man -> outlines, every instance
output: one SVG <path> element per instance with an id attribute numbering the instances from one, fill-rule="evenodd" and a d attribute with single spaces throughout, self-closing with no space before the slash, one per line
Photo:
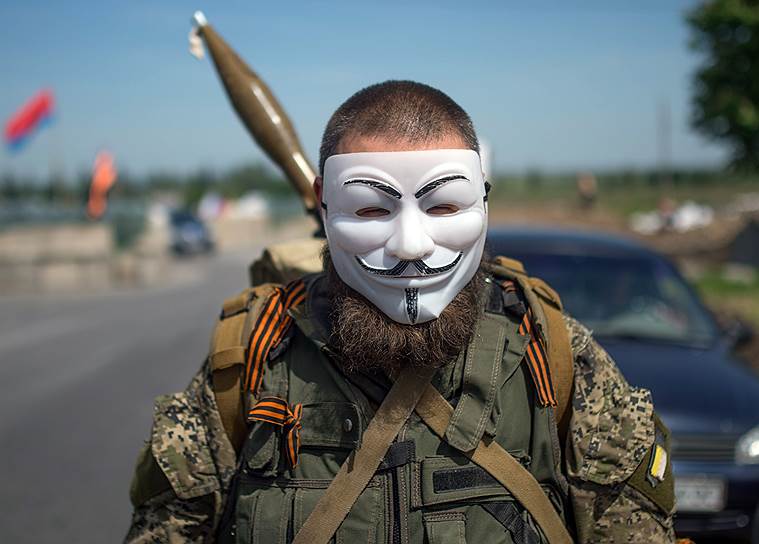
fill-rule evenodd
<path id="1" fill-rule="evenodd" d="M 611 359 L 579 323 L 559 313 L 560 301 L 544 283 L 528 279 L 515 261 L 483 258 L 489 186 L 482 177 L 477 138 L 468 115 L 443 92 L 414 82 L 390 81 L 361 90 L 339 107 L 327 125 L 321 146 L 319 175 L 314 184 L 328 239 L 323 271 L 283 286 L 262 285 L 225 304 L 209 358 L 183 393 L 158 398 L 151 439 L 140 455 L 131 494 L 135 509 L 128 542 L 277 542 L 302 541 L 315 525 L 334 522 L 336 542 L 548 542 L 545 518 L 522 498 L 521 486 L 506 485 L 504 475 L 477 456 L 482 450 L 505 450 L 551 510 L 548 515 L 579 542 L 671 542 L 674 503 L 667 431 L 655 416 L 649 391 L 628 385 Z M 361 472 L 364 452 L 377 434 L 370 424 L 404 380 L 419 380 L 421 390 L 428 388 L 424 375 L 452 415 L 437 430 L 421 399 L 390 437 L 379 462 L 349 501 L 343 473 Z M 562 387 L 556 360 L 566 336 L 566 360 L 575 380 Z M 310 518 L 311 511 L 325 512 L 342 498 L 350 506 L 339 517 Z M 236 335 L 244 337 L 245 365 L 236 365 L 242 348 L 227 340 Z M 572 397 L 565 413 L 561 397 Z M 238 407 L 241 387 L 245 403 Z"/>

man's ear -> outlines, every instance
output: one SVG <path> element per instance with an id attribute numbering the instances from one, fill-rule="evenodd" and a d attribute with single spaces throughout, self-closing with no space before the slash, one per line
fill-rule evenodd
<path id="1" fill-rule="evenodd" d="M 313 187 L 316 197 L 318 206 L 321 206 L 323 190 L 323 181 L 321 176 L 317 176 L 313 183 Z"/>

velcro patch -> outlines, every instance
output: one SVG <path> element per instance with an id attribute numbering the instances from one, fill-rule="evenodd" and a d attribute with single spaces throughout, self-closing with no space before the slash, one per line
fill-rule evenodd
<path id="1" fill-rule="evenodd" d="M 640 492 L 653 502 L 666 513 L 671 513 L 674 507 L 674 482 L 671 464 L 669 431 L 660 420 L 657 415 L 654 415 L 655 431 L 654 442 L 639 466 L 628 480 L 628 484 Z"/>
<path id="2" fill-rule="evenodd" d="M 447 492 L 456 490 L 472 488 L 497 486 L 499 482 L 479 466 L 469 467 L 443 470 L 437 470 L 432 474 L 433 482 L 433 489 L 435 493 Z"/>

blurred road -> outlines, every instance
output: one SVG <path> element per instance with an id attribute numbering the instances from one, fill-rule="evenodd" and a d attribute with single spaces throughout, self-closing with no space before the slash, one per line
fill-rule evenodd
<path id="1" fill-rule="evenodd" d="M 136 454 L 149 432 L 153 399 L 156 395 L 181 390 L 204 359 L 213 323 L 224 299 L 247 285 L 246 266 L 251 257 L 223 255 L 212 259 L 187 261 L 177 265 L 178 279 L 170 288 L 125 291 L 92 296 L 19 296 L 0 299 L 0 541 L 18 543 L 99 543 L 121 542 L 128 527 L 131 509 L 128 497 L 128 486 Z"/>

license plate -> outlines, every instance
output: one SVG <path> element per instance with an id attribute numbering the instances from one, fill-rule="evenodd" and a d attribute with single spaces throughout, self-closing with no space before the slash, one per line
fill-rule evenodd
<path id="1" fill-rule="evenodd" d="M 675 491 L 677 511 L 682 512 L 717 512 L 722 510 L 725 505 L 726 493 L 726 484 L 724 480 L 720 478 L 702 476 L 704 477 L 680 477 L 675 479 Z"/>

